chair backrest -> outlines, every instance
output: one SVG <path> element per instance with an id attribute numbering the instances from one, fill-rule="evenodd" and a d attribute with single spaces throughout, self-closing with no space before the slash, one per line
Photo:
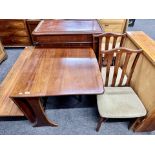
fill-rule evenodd
<path id="1" fill-rule="evenodd" d="M 124 77 L 126 74 L 126 72 L 128 65 L 129 60 L 132 54 L 134 54 L 135 57 L 134 58 L 132 62 L 131 67 L 129 70 L 129 75 L 127 76 L 127 80 L 125 86 L 129 86 L 130 84 L 130 83 L 132 76 L 133 73 L 137 62 L 141 52 L 142 52 L 141 48 L 140 50 L 134 50 L 121 47 L 122 48 L 118 48 L 110 50 L 105 50 L 100 53 L 104 53 L 107 63 L 106 68 L 106 79 L 104 79 L 105 81 L 105 86 L 108 86 L 109 76 L 111 63 L 112 63 L 113 56 L 116 55 L 116 58 L 114 67 L 114 71 L 112 79 L 112 83 L 111 85 L 112 87 L 115 86 L 117 76 L 119 67 L 123 68 L 122 69 L 122 71 L 118 86 L 122 86 L 123 81 Z M 124 62 L 121 64 L 120 64 L 122 56 L 124 58 Z"/>
<path id="2" fill-rule="evenodd" d="M 116 33 L 102 33 L 104 34 L 94 35 L 93 36 L 93 49 L 95 49 L 96 38 L 100 39 L 99 40 L 99 65 L 101 69 L 102 63 L 102 55 L 101 51 L 104 50 L 109 50 L 110 45 L 111 43 L 111 49 L 112 49 L 116 48 L 116 44 L 118 49 L 120 47 L 122 47 L 126 37 L 126 33 L 122 34 Z M 102 44 L 105 44 L 104 49 L 102 48 Z"/>
<path id="3" fill-rule="evenodd" d="M 99 38 L 99 45 L 101 50 L 109 50 L 109 46 L 111 42 L 112 46 L 112 50 L 114 48 L 116 48 L 116 44 L 118 41 L 119 43 L 119 47 L 117 47 L 117 48 L 122 47 L 126 37 L 126 33 L 122 34 L 116 33 L 102 33 L 104 34 L 94 35 L 94 38 L 97 37 Z M 105 48 L 103 49 L 101 49 L 104 38 L 105 40 Z"/>

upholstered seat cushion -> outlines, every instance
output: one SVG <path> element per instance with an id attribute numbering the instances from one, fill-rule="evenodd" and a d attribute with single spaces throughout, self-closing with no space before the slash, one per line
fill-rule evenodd
<path id="1" fill-rule="evenodd" d="M 113 75 L 114 71 L 114 66 L 111 66 L 110 69 L 109 79 L 108 86 L 111 86 L 112 82 Z M 123 70 L 119 67 L 117 75 L 117 77 L 116 81 L 115 86 L 118 86 L 120 78 L 121 78 L 122 71 Z M 106 76 L 106 67 L 102 67 L 101 73 L 102 71 L 102 77 L 104 80 L 105 82 Z M 127 76 L 125 74 L 122 85 L 125 85 L 127 80 Z"/>
<path id="2" fill-rule="evenodd" d="M 112 118 L 131 118 L 145 116 L 146 114 L 146 110 L 142 103 L 131 87 L 105 87 L 105 93 L 101 95 L 98 95 L 97 98 L 98 109 L 101 117 Z"/>

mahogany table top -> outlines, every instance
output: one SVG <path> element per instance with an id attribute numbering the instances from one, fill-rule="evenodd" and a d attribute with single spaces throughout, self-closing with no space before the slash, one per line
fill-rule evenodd
<path id="1" fill-rule="evenodd" d="M 97 20 L 92 20 L 93 19 L 89 20 L 42 20 L 38 25 L 33 32 L 33 35 L 45 35 L 64 34 L 94 34 L 103 33 L 103 31 Z"/>
<path id="2" fill-rule="evenodd" d="M 103 93 L 103 83 L 102 79 L 97 60 L 94 53 L 93 49 L 89 48 L 34 48 L 30 56 L 26 61 L 19 75 L 18 74 L 19 78 L 15 81 L 16 83 L 10 97 L 28 97 L 49 96 L 70 95 L 94 94 L 99 94 Z"/>

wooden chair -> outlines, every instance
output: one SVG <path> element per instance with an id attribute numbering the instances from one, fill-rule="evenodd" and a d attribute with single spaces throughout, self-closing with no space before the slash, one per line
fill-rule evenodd
<path id="1" fill-rule="evenodd" d="M 101 70 L 102 65 L 107 65 L 106 64 L 106 61 L 102 61 L 106 58 L 105 57 L 104 54 L 100 51 L 104 50 L 108 50 L 116 48 L 122 47 L 126 37 L 126 33 L 122 34 L 116 33 L 102 33 L 104 34 L 94 35 L 93 38 L 93 42 L 95 43 L 96 38 L 100 39 L 99 40 L 99 65 Z M 115 56 L 114 54 L 113 60 L 114 62 L 115 60 Z M 111 63 L 114 64 L 113 62 Z M 94 46 L 96 45 L 92 45 Z M 104 64 L 102 63 L 104 62 Z"/>
<path id="2" fill-rule="evenodd" d="M 146 115 L 146 110 L 138 97 L 130 86 L 130 82 L 139 57 L 142 50 L 133 50 L 125 48 L 118 48 L 116 49 L 102 51 L 106 57 L 107 59 L 107 65 L 105 71 L 106 71 L 105 76 L 104 78 L 103 76 L 103 80 L 105 80 L 105 93 L 97 96 L 97 103 L 100 116 L 100 118 L 97 126 L 96 131 L 99 131 L 100 128 L 102 123 L 103 122 L 108 118 L 133 118 L 142 117 Z M 115 66 L 111 66 L 111 64 L 114 54 L 116 55 L 116 59 Z M 132 61 L 130 61 L 130 65 L 128 65 L 129 60 L 131 57 L 132 54 Z M 128 77 L 126 74 L 127 70 L 129 72 Z M 111 81 L 108 79 L 112 78 L 112 80 Z M 124 81 L 123 83 L 124 79 L 126 79 L 125 82 Z"/>

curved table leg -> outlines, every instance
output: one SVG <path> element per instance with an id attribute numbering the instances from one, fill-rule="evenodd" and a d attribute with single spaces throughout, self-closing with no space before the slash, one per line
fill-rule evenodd
<path id="1" fill-rule="evenodd" d="M 34 113 L 36 117 L 36 121 L 34 125 L 34 127 L 45 126 L 51 126 L 55 127 L 59 125 L 57 124 L 52 121 L 51 121 L 47 118 L 42 105 L 40 99 L 41 98 L 27 98 L 27 100 L 29 104 L 33 110 Z"/>
<path id="2" fill-rule="evenodd" d="M 33 98 L 29 98 L 30 97 L 26 98 L 13 98 L 14 101 L 23 112 L 25 115 L 34 125 L 33 125 L 34 127 L 47 126 L 57 127 L 59 125 L 57 124 L 52 121 L 51 121 L 47 118 L 42 105 L 40 100 L 41 99 L 37 97 Z M 26 110 L 27 109 L 29 110 Z"/>
<path id="3" fill-rule="evenodd" d="M 33 111 L 30 106 L 29 106 L 24 98 L 11 98 L 18 107 L 24 114 L 31 123 L 35 123 L 36 119 L 36 118 Z"/>

